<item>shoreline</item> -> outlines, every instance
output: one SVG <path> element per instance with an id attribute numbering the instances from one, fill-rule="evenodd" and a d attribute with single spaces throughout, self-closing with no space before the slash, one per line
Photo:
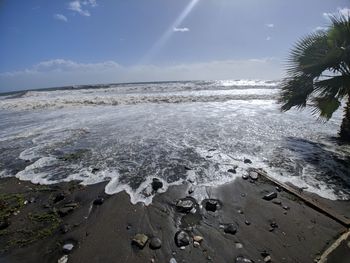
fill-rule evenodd
<path id="1" fill-rule="evenodd" d="M 326 249 L 347 230 L 344 226 L 307 206 L 303 201 L 287 192 L 277 188 L 274 184 L 259 176 L 258 180 L 237 178 L 234 182 L 216 187 L 206 187 L 204 201 L 198 204 L 196 200 L 190 197 L 192 191 L 190 183 L 170 187 L 165 193 L 157 193 L 149 206 L 139 203 L 135 205 L 131 204 L 129 196 L 124 191 L 113 195 L 104 194 L 105 183 L 83 186 L 77 182 L 61 183 L 53 185 L 37 185 L 14 178 L 0 179 L 1 200 L 7 199 L 0 204 L 9 211 L 8 226 L 0 231 L 0 262 L 75 262 L 172 262 L 209 262 L 238 262 L 240 256 L 255 262 L 316 262 Z M 160 239 L 162 246 L 158 249 L 150 249 L 150 240 L 141 249 L 139 244 L 132 241 L 136 234 L 145 234 L 149 239 L 156 237 Z M 176 233 L 181 230 L 188 234 L 189 245 L 178 247 L 175 241 Z M 177 201 L 183 199 L 192 201 L 191 212 L 180 206 Z M 261 198 L 274 191 L 278 197 L 268 201 Z M 339 258 L 346 258 L 344 249 L 332 254 L 338 254 L 338 261 L 327 261 L 340 263 Z M 207 205 L 208 199 L 212 199 L 215 204 L 214 208 Z M 194 242 L 198 235 L 204 239 L 200 242 Z"/>

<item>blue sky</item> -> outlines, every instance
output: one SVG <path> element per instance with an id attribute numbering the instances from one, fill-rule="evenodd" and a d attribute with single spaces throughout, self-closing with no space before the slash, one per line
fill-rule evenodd
<path id="1" fill-rule="evenodd" d="M 346 11 L 350 6 L 348 0 L 295 0 L 291 1 L 277 0 L 76 0 L 49 1 L 45 0 L 1 0 L 0 5 L 0 31 L 1 35 L 0 56 L 0 92 L 14 90 L 80 84 L 167 80 L 210 79 L 277 79 L 283 77 L 283 66 L 289 49 L 296 40 L 307 33 L 326 26 L 328 22 L 327 14 Z"/>

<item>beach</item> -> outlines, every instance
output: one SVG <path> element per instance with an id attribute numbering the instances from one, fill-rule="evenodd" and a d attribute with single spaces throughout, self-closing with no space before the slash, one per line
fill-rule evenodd
<path id="1" fill-rule="evenodd" d="M 234 182 L 217 187 L 205 187 L 206 196 L 201 202 L 191 197 L 194 190 L 192 183 L 187 182 L 180 186 L 170 187 L 166 193 L 157 193 L 149 206 L 139 203 L 135 205 L 131 204 L 129 196 L 124 192 L 113 195 L 106 195 L 104 191 L 105 183 L 88 186 L 82 186 L 75 182 L 46 186 L 36 185 L 11 178 L 0 180 L 2 197 L 8 197 L 14 194 L 26 204 L 18 207 L 8 219 L 9 225 L 6 229 L 1 231 L 1 262 L 165 262 L 318 262 L 323 252 L 342 234 L 347 231 L 346 227 L 311 208 L 298 198 L 259 176 L 258 180 L 246 179 L 238 179 Z M 176 242 L 175 236 L 178 231 L 185 231 L 189 238 L 189 243 L 179 247 Z M 184 210 L 178 202 L 184 198 L 194 201 L 195 211 Z M 141 247 L 132 241 L 136 234 L 145 234 L 149 240 Z M 340 255 L 340 260 L 327 262 L 346 262 L 347 251 L 336 250 L 331 256 Z M 162 244 L 157 249 L 149 247 L 153 237 L 158 237 Z M 278 196 L 270 201 L 262 198 L 272 192 Z M 208 199 L 217 201 L 214 209 L 206 204 Z M 344 210 L 350 203 L 340 203 Z M 252 261 L 236 261 L 241 257 Z M 228 227 L 234 224 L 234 231 Z M 64 248 L 71 243 L 71 249 Z"/>

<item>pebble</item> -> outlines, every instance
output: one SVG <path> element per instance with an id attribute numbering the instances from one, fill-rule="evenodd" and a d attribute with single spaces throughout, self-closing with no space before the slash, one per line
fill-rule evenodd
<path id="1" fill-rule="evenodd" d="M 269 263 L 267 262 L 271 262 L 271 257 L 270 256 L 266 256 L 264 259 L 264 262 Z"/>
<path id="2" fill-rule="evenodd" d="M 254 171 L 250 171 L 249 174 L 249 178 L 253 180 L 257 180 L 259 175 L 258 173 Z"/>
<path id="3" fill-rule="evenodd" d="M 250 177 L 248 175 L 244 174 L 243 176 L 242 174 L 242 179 L 246 180 Z"/>
<path id="4" fill-rule="evenodd" d="M 152 183 L 151 183 L 153 191 L 155 191 L 155 192 L 162 188 L 163 186 L 163 182 L 162 182 L 157 178 L 153 178 Z"/>
<path id="5" fill-rule="evenodd" d="M 93 201 L 93 204 L 96 205 L 102 205 L 104 202 L 104 198 L 103 197 L 99 197 Z"/>
<path id="6" fill-rule="evenodd" d="M 74 247 L 75 246 L 71 243 L 68 243 L 64 245 L 63 248 L 63 252 L 68 253 L 72 251 Z"/>
<path id="7" fill-rule="evenodd" d="M 154 238 L 151 238 L 150 243 L 149 245 L 151 249 L 155 250 L 161 248 L 162 243 L 160 239 L 156 237 L 152 237 Z"/>
<path id="8" fill-rule="evenodd" d="M 243 248 L 243 244 L 239 243 L 235 243 L 235 248 L 238 249 L 242 249 Z"/>
<path id="9" fill-rule="evenodd" d="M 194 241 L 193 244 L 194 247 L 197 248 L 200 246 L 200 243 L 196 241 Z"/>
<path id="10" fill-rule="evenodd" d="M 280 187 L 276 186 L 275 189 L 279 192 L 283 191 L 282 190 Z"/>
<path id="11" fill-rule="evenodd" d="M 175 258 L 171 258 L 169 262 L 170 263 L 177 263 L 176 259 Z"/>
<path id="12" fill-rule="evenodd" d="M 134 244 L 140 248 L 143 249 L 145 246 L 148 240 L 149 239 L 147 235 L 143 234 L 136 234 L 132 240 L 132 244 Z"/>
<path id="13" fill-rule="evenodd" d="M 53 202 L 56 203 L 63 200 L 65 197 L 66 196 L 62 193 L 59 193 L 54 197 Z"/>
<path id="14" fill-rule="evenodd" d="M 244 214 L 244 212 L 240 209 L 236 211 L 240 214 Z"/>
<path id="15" fill-rule="evenodd" d="M 237 226 L 234 224 L 228 224 L 224 227 L 224 231 L 225 233 L 234 235 L 236 234 L 238 229 L 237 230 Z"/>
<path id="16" fill-rule="evenodd" d="M 62 256 L 59 260 L 58 258 L 58 263 L 67 263 L 68 261 L 68 255 L 66 255 Z"/>
<path id="17" fill-rule="evenodd" d="M 0 221 L 0 230 L 7 229 L 5 228 L 9 227 L 10 224 L 9 221 L 5 220 L 4 221 Z"/>
<path id="18" fill-rule="evenodd" d="M 175 238 L 175 242 L 178 247 L 188 246 L 190 242 L 190 238 L 187 232 L 186 232 L 182 230 L 181 230 L 177 232 L 176 231 Z"/>
<path id="19" fill-rule="evenodd" d="M 231 173 L 236 174 L 236 170 L 234 169 L 228 169 L 227 172 Z"/>
<path id="20" fill-rule="evenodd" d="M 253 261 L 247 258 L 239 256 L 240 257 L 238 257 L 235 259 L 235 263 L 253 263 Z"/>
<path id="21" fill-rule="evenodd" d="M 285 210 L 289 210 L 291 208 L 288 206 L 284 205 L 282 208 Z"/>
<path id="22" fill-rule="evenodd" d="M 269 201 L 274 199 L 277 198 L 277 193 L 275 192 L 271 192 L 267 194 L 262 198 L 265 200 Z"/>
<path id="23" fill-rule="evenodd" d="M 191 211 L 194 207 L 195 206 L 195 202 L 191 199 L 185 198 L 177 201 L 176 206 L 177 210 L 180 212 L 187 213 Z"/>
<path id="24" fill-rule="evenodd" d="M 281 205 L 282 201 L 281 203 L 281 200 L 277 199 L 275 200 L 272 201 L 272 202 L 277 205 Z"/>
<path id="25" fill-rule="evenodd" d="M 251 164 L 253 162 L 249 159 L 244 159 L 244 163 L 249 164 Z"/>
<path id="26" fill-rule="evenodd" d="M 200 243 L 205 239 L 201 236 L 197 235 L 195 236 L 193 236 L 193 240 L 199 243 Z"/>
<path id="27" fill-rule="evenodd" d="M 251 221 L 246 220 L 245 219 L 245 224 L 248 225 L 252 224 L 249 222 Z"/>

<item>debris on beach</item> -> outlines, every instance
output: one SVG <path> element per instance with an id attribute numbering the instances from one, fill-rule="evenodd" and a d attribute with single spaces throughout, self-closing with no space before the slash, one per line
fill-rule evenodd
<path id="1" fill-rule="evenodd" d="M 132 244 L 136 245 L 137 246 L 141 249 L 143 249 L 148 241 L 148 239 L 149 239 L 147 235 L 143 234 L 136 234 L 132 240 Z"/>
<path id="2" fill-rule="evenodd" d="M 264 196 L 263 197 L 264 200 L 270 201 L 276 198 L 277 198 L 277 193 L 275 192 L 271 192 L 269 193 Z"/>
<path id="3" fill-rule="evenodd" d="M 153 178 L 151 185 L 154 192 L 156 192 L 163 187 L 163 182 L 157 178 Z"/>
<path id="4" fill-rule="evenodd" d="M 178 247 L 181 247 L 188 246 L 190 242 L 190 237 L 187 232 L 186 232 L 182 230 L 178 230 L 180 231 L 176 232 L 175 237 L 175 242 Z"/>
<path id="5" fill-rule="evenodd" d="M 184 213 L 189 213 L 194 207 L 195 209 L 195 201 L 191 198 L 184 198 L 177 201 L 175 206 L 178 211 Z"/>
<path id="6" fill-rule="evenodd" d="M 161 240 L 157 237 L 152 237 L 150 241 L 150 244 L 149 245 L 151 249 L 156 250 L 156 249 L 160 249 L 162 244 Z"/>

